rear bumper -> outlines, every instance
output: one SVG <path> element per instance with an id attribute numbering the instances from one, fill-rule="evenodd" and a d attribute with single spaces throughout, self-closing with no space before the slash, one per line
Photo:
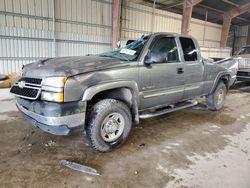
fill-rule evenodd
<path id="1" fill-rule="evenodd" d="M 19 98 L 17 98 L 16 105 L 19 110 L 28 122 L 32 124 L 35 127 L 39 128 L 44 131 L 56 135 L 68 135 L 73 131 L 79 128 L 83 127 L 85 120 L 86 102 L 81 101 L 72 103 L 62 103 L 62 104 L 40 101 L 31 101 Z"/>

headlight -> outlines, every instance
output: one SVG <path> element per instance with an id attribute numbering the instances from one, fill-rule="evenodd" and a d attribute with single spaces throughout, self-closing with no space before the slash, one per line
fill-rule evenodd
<path id="1" fill-rule="evenodd" d="M 43 85 L 47 86 L 56 87 L 63 87 L 65 84 L 67 77 L 48 77 L 43 80 Z"/>
<path id="2" fill-rule="evenodd" d="M 43 100 L 57 102 L 63 102 L 64 98 L 64 94 L 62 92 L 58 93 L 54 92 L 42 91 L 41 95 L 41 99 Z"/>

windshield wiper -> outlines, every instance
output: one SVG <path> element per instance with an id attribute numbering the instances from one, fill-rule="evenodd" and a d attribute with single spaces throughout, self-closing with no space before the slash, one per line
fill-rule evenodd
<path id="1" fill-rule="evenodd" d="M 104 57 L 114 57 L 112 56 L 102 54 L 98 54 L 97 56 Z"/>
<path id="2" fill-rule="evenodd" d="M 121 57 L 122 55 L 123 60 L 130 61 L 127 57 L 120 53 Z"/>

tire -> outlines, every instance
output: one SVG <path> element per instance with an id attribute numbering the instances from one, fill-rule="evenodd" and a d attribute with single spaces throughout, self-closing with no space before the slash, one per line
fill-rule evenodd
<path id="1" fill-rule="evenodd" d="M 209 94 L 206 98 L 206 104 L 208 109 L 213 111 L 217 111 L 223 108 L 224 105 L 227 92 L 227 90 L 226 86 L 223 82 L 219 82 L 216 88 L 213 93 Z"/>
<path id="2" fill-rule="evenodd" d="M 132 121 L 131 113 L 127 105 L 120 101 L 112 99 L 105 99 L 100 101 L 94 105 L 90 114 L 89 122 L 86 128 L 86 138 L 90 146 L 95 150 L 101 152 L 107 152 L 119 147 L 123 144 L 128 136 L 131 129 Z"/>

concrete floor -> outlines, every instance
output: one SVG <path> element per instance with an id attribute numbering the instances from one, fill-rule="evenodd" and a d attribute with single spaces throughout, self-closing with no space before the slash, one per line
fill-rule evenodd
<path id="1" fill-rule="evenodd" d="M 224 109 L 219 112 L 212 112 L 199 107 L 187 109 L 144 121 L 138 126 L 132 129 L 130 136 L 124 146 L 110 153 L 102 154 L 93 152 L 90 148 L 86 147 L 82 141 L 81 133 L 66 137 L 59 137 L 47 134 L 28 125 L 16 110 L 13 97 L 8 94 L 8 90 L 0 90 L 0 187 L 128 187 L 224 187 L 228 188 L 233 187 L 250 188 L 250 180 L 250 86 L 240 83 L 230 91 Z M 64 159 L 95 167 L 100 172 L 102 176 L 93 176 L 68 169 L 59 163 Z"/>

